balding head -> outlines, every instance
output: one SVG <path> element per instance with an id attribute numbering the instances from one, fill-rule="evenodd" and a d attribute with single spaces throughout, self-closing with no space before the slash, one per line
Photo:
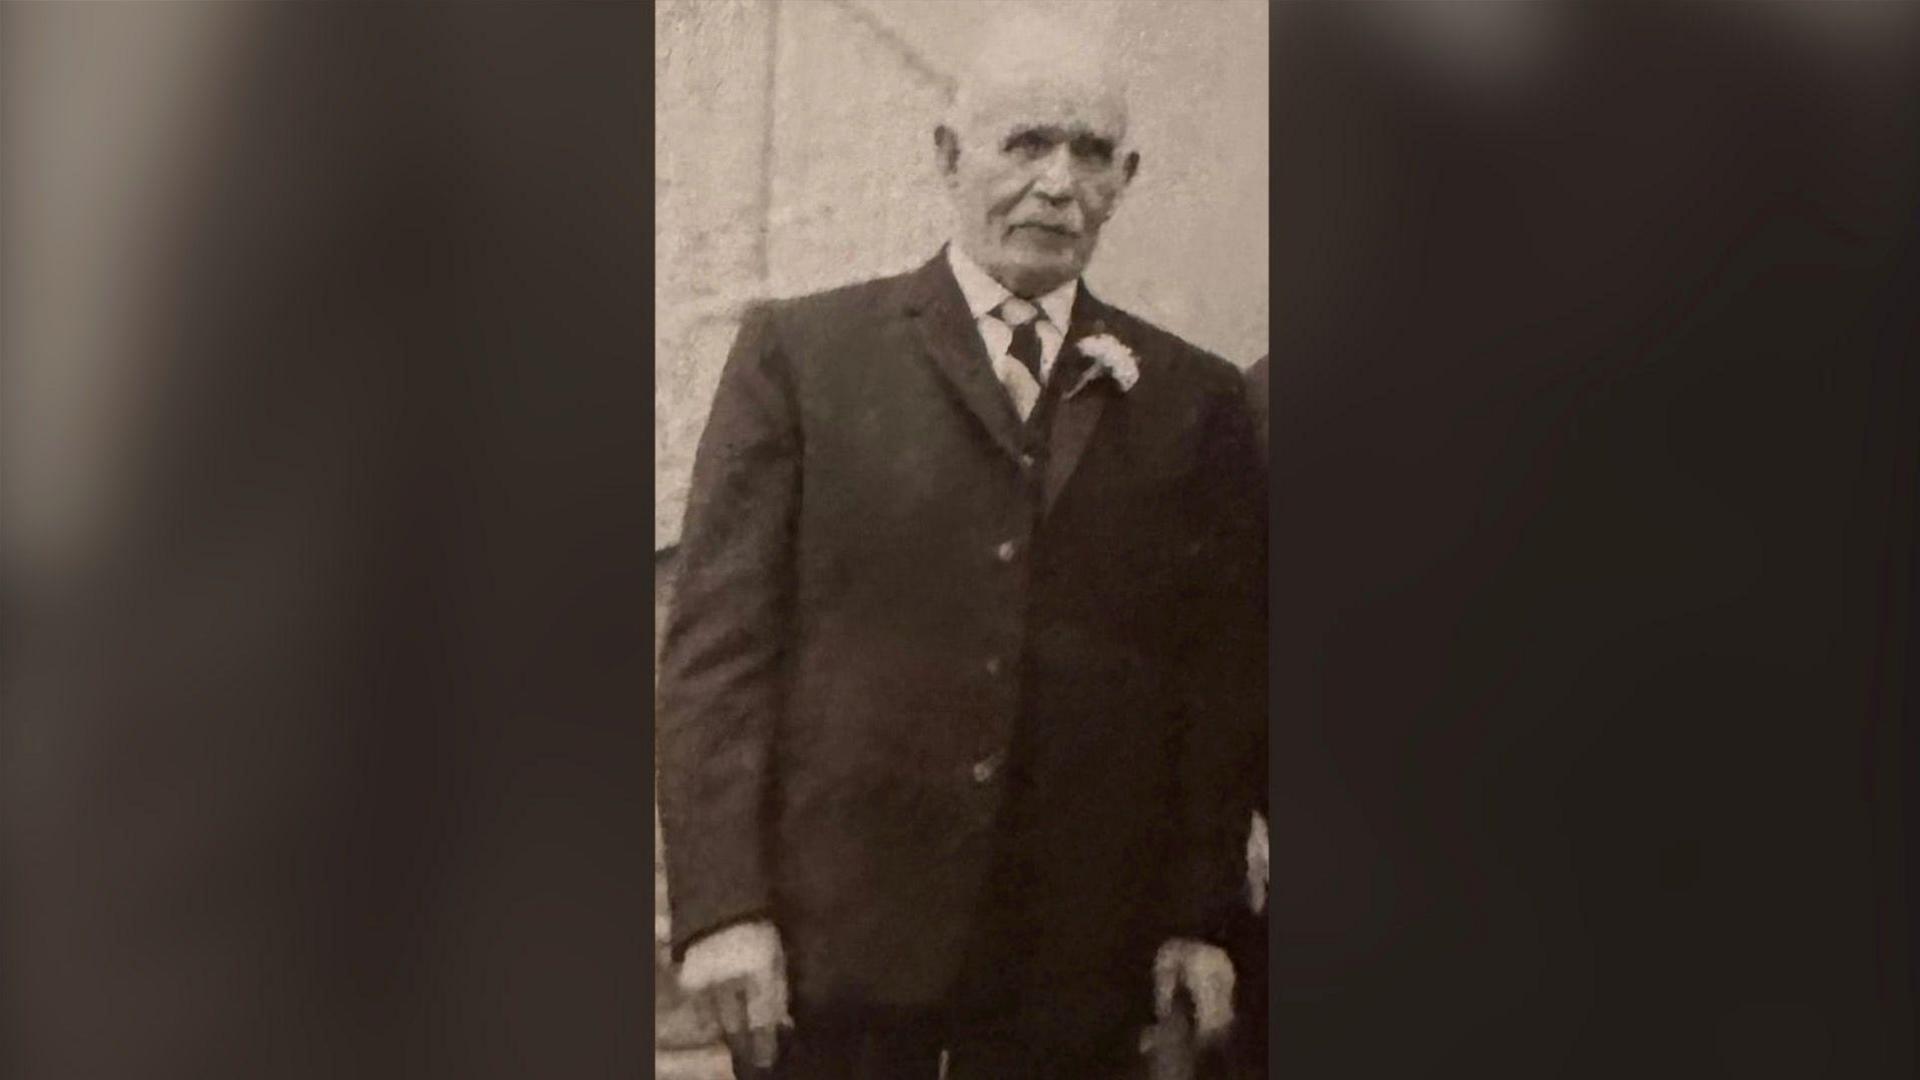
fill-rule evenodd
<path id="1" fill-rule="evenodd" d="M 1138 157 L 1126 145 L 1127 111 L 1124 81 L 1103 36 L 1090 26 L 1021 13 L 995 19 L 963 74 L 945 121 L 936 131 L 937 161 L 957 211 L 956 239 L 966 253 L 1015 294 L 1034 297 L 1078 276 L 1092 255 L 1098 236 L 1137 167 Z"/>
<path id="2" fill-rule="evenodd" d="M 946 116 L 947 124 L 957 130 L 984 110 L 990 111 L 1008 97 L 1051 98 L 1074 103 L 1124 135 L 1127 117 L 1126 84 L 1122 70 L 1105 34 L 1092 27 L 1016 10 L 1016 15 L 995 17 L 975 45 L 966 65 L 961 71 Z"/>

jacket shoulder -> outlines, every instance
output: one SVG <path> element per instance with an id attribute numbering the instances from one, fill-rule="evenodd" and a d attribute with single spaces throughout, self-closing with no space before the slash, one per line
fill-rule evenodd
<path id="1" fill-rule="evenodd" d="M 904 297 L 904 290 L 912 275 L 908 273 L 875 278 L 792 297 L 763 299 L 748 305 L 748 312 L 778 326 L 824 325 L 839 326 L 871 319 L 893 306 Z"/>
<path id="2" fill-rule="evenodd" d="M 1121 339 L 1129 342 L 1138 350 L 1164 364 L 1175 379 L 1206 393 L 1218 392 L 1239 393 L 1244 376 L 1236 365 L 1136 315 L 1108 304 L 1107 311 L 1112 328 Z"/>
<path id="3" fill-rule="evenodd" d="M 862 281 L 821 291 L 796 296 L 754 299 L 740 307 L 733 354 L 744 362 L 764 365 L 794 392 L 828 373 L 857 368 L 879 356 L 873 345 L 877 336 L 905 300 L 908 275 L 898 275 Z"/>

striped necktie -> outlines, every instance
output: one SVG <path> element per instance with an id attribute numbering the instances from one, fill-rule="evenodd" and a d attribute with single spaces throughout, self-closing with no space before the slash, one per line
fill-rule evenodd
<path id="1" fill-rule="evenodd" d="M 1042 348 L 1037 329 L 1039 309 L 1029 302 L 1018 297 L 1010 297 L 996 308 L 993 314 L 1012 329 L 1012 337 L 1007 354 L 1023 365 L 1032 377 L 1036 386 L 1042 385 L 1041 370 Z"/>

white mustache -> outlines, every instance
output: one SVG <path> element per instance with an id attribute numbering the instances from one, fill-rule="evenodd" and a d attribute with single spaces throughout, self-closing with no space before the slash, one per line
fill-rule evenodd
<path id="1" fill-rule="evenodd" d="M 1078 237 L 1082 231 L 1079 227 L 1065 223 L 1038 221 L 1012 222 L 1008 228 L 1037 228 L 1061 233 L 1073 237 Z"/>

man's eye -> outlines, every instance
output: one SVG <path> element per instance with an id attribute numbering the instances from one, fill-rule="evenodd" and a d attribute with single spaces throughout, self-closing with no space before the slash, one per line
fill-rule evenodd
<path id="1" fill-rule="evenodd" d="M 1071 148 L 1075 157 L 1087 161 L 1103 164 L 1111 162 L 1114 151 L 1114 144 L 1107 139 L 1089 138 L 1075 139 Z"/>
<path id="2" fill-rule="evenodd" d="M 1025 157 L 1037 157 L 1045 154 L 1051 146 L 1049 140 L 1035 132 L 1023 132 L 1014 135 L 1007 140 L 1005 148 L 1008 152 Z"/>

